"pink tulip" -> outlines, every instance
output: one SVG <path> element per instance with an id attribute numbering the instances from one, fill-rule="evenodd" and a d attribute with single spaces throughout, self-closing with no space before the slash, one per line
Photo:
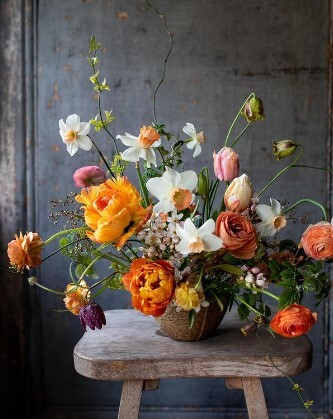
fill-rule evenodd
<path id="1" fill-rule="evenodd" d="M 238 176 L 239 172 L 239 157 L 237 153 L 232 149 L 228 147 L 223 147 L 216 155 L 215 151 L 213 154 L 214 162 L 214 172 L 216 177 L 221 181 L 231 181 Z"/>
<path id="2" fill-rule="evenodd" d="M 106 174 L 104 173 L 102 169 L 97 166 L 86 166 L 78 169 L 74 172 L 73 177 L 76 186 L 80 188 L 99 185 L 104 182 L 105 182 L 106 178 Z"/>

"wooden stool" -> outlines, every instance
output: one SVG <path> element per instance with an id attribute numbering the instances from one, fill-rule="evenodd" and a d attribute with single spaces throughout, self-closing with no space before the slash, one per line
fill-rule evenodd
<path id="1" fill-rule="evenodd" d="M 159 330 L 153 318 L 132 310 L 116 310 L 106 312 L 107 325 L 100 330 L 86 332 L 74 349 L 74 361 L 76 371 L 86 377 L 99 380 L 108 380 L 123 381 L 122 391 L 118 419 L 138 419 L 142 390 L 154 390 L 158 388 L 159 380 L 163 378 L 214 377 L 224 377 L 228 388 L 239 388 L 243 389 L 250 419 L 268 419 L 268 414 L 260 378 L 265 377 L 279 377 L 284 376 L 272 363 L 256 336 L 243 336 L 240 329 L 244 324 L 233 314 L 228 313 L 214 337 L 199 342 L 179 342 L 164 336 Z M 273 338 L 267 331 L 261 330 L 260 335 L 276 366 L 282 371 L 290 375 L 298 374 L 310 368 L 312 360 L 312 346 L 310 340 L 305 336 L 293 339 Z"/>

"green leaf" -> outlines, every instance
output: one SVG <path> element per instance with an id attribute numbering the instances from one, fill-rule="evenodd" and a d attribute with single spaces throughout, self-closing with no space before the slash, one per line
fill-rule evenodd
<path id="1" fill-rule="evenodd" d="M 189 311 L 189 328 L 192 329 L 194 322 L 196 313 L 195 310 L 194 311 L 193 309 Z"/>
<path id="2" fill-rule="evenodd" d="M 281 294 L 279 298 L 279 309 L 282 309 L 294 303 L 300 304 L 301 296 L 300 292 L 296 289 L 290 288 L 285 288 Z"/>
<path id="3" fill-rule="evenodd" d="M 244 275 L 244 271 L 240 268 L 239 267 L 228 264 L 222 264 L 214 267 L 214 269 L 220 269 L 231 274 L 238 275 L 236 276 L 240 276 Z"/>
<path id="4" fill-rule="evenodd" d="M 240 319 L 243 320 L 247 318 L 249 316 L 250 312 L 249 308 L 244 304 L 240 304 L 238 307 L 237 312 Z"/>

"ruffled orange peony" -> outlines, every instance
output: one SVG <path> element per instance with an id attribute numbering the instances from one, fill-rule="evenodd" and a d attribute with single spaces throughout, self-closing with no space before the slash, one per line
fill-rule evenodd
<path id="1" fill-rule="evenodd" d="M 75 315 L 79 315 L 80 309 L 88 304 L 90 299 L 90 292 L 85 281 L 81 280 L 80 282 L 80 286 L 78 286 L 74 283 L 69 283 L 66 288 L 65 293 L 66 297 L 62 300 L 65 302 L 66 308 L 70 311 Z"/>
<path id="2" fill-rule="evenodd" d="M 129 273 L 123 275 L 123 282 L 126 289 L 132 293 L 132 304 L 134 308 L 147 315 L 152 315 L 156 317 L 161 316 L 165 311 L 167 306 L 171 301 L 174 295 L 175 282 L 174 275 L 174 268 L 169 262 L 162 260 L 153 261 L 143 258 L 134 260 L 131 266 Z"/>
<path id="3" fill-rule="evenodd" d="M 97 186 L 92 186 L 88 189 L 84 189 L 76 198 L 77 202 L 82 203 L 85 217 L 85 221 L 92 231 L 87 231 L 87 236 L 92 240 L 99 243 L 114 242 L 118 248 L 123 246 L 128 239 L 142 229 L 142 227 L 150 217 L 152 211 L 151 207 L 145 209 L 141 204 L 141 199 L 139 193 L 126 177 L 120 177 L 114 180 L 108 180 L 102 184 Z"/>
<path id="4" fill-rule="evenodd" d="M 317 321 L 317 313 L 313 313 L 306 307 L 296 304 L 292 304 L 284 309 L 279 311 L 273 318 L 270 324 L 270 328 L 276 333 L 284 337 L 291 338 L 295 337 L 300 336 L 307 333 Z"/>
<path id="5" fill-rule="evenodd" d="M 303 247 L 305 253 L 310 257 L 317 260 L 333 259 L 333 218 L 331 223 L 327 222 L 320 222 L 314 225 L 310 225 L 303 234 L 300 244 L 301 247 Z"/>
<path id="6" fill-rule="evenodd" d="M 41 256 L 42 248 L 43 241 L 37 233 L 28 232 L 23 236 L 21 232 L 19 236 L 15 234 L 15 240 L 12 240 L 8 245 L 7 253 L 10 260 L 11 265 L 12 265 L 19 270 L 27 269 L 31 269 L 39 266 L 42 262 Z"/>
<path id="7" fill-rule="evenodd" d="M 240 214 L 229 211 L 225 211 L 220 213 L 216 221 L 215 234 L 223 240 L 223 247 L 227 252 L 236 257 L 242 259 L 251 259 L 255 254 L 257 246 L 257 235 L 253 224 L 246 218 Z"/>

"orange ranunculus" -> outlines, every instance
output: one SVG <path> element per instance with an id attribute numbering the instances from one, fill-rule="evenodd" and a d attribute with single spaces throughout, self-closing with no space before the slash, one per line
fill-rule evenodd
<path id="1" fill-rule="evenodd" d="M 82 190 L 81 194 L 77 195 L 76 200 L 83 204 L 84 214 L 86 224 L 93 230 L 87 232 L 87 236 L 94 241 L 99 243 L 114 242 L 118 248 L 123 246 L 128 239 L 139 231 L 149 218 L 151 214 L 151 207 L 145 209 L 141 204 L 141 199 L 139 193 L 126 177 L 118 177 L 117 179 L 111 180 L 109 179 L 101 185 L 95 186 Z"/>
<path id="2" fill-rule="evenodd" d="M 333 218 L 331 222 L 320 222 L 314 225 L 310 225 L 303 234 L 300 244 L 301 247 L 303 247 L 305 253 L 310 257 L 317 260 L 333 259 Z"/>
<path id="3" fill-rule="evenodd" d="M 134 308 L 148 315 L 152 315 L 156 317 L 161 316 L 165 311 L 167 306 L 171 301 L 174 295 L 175 282 L 174 275 L 174 268 L 170 263 L 164 260 L 152 261 L 148 259 L 142 258 L 133 261 L 129 273 L 123 275 L 123 282 L 126 289 L 132 293 L 132 304 Z"/>
<path id="4" fill-rule="evenodd" d="M 223 246 L 227 252 L 236 257 L 242 259 L 251 259 L 255 254 L 257 246 L 257 235 L 253 224 L 245 217 L 237 213 L 230 211 L 225 211 L 220 213 L 216 221 L 216 225 L 215 234 L 223 240 Z"/>
<path id="5" fill-rule="evenodd" d="M 276 333 L 284 337 L 291 338 L 295 337 L 300 336 L 307 333 L 317 321 L 317 313 L 313 313 L 306 307 L 297 304 L 293 304 L 278 312 L 273 318 L 270 324 L 270 328 Z"/>
<path id="6" fill-rule="evenodd" d="M 65 302 L 66 308 L 70 311 L 75 315 L 79 315 L 80 309 L 88 304 L 90 299 L 90 292 L 85 281 L 81 279 L 79 286 L 74 283 L 69 283 L 66 288 L 65 293 L 66 297 L 62 300 Z"/>
<path id="7" fill-rule="evenodd" d="M 15 234 L 15 240 L 12 240 L 8 245 L 7 253 L 10 260 L 11 265 L 15 266 L 18 270 L 29 269 L 34 268 L 38 266 L 42 263 L 41 254 L 43 241 L 37 233 L 28 232 L 23 236 L 21 232 L 19 236 Z"/>

